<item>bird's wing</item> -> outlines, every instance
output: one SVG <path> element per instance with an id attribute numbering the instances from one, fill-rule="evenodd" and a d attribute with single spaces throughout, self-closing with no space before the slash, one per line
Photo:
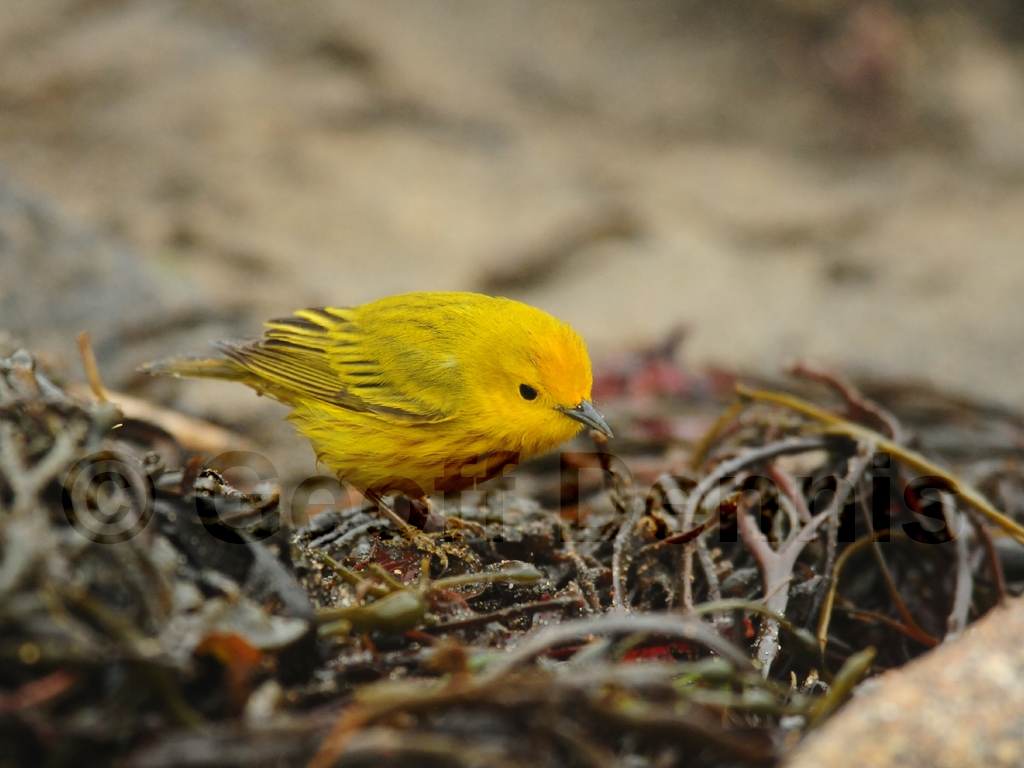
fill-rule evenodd
<path id="1" fill-rule="evenodd" d="M 387 323 L 360 322 L 358 308 L 318 308 L 301 310 L 291 317 L 268 321 L 264 338 L 251 344 L 224 344 L 217 346 L 222 353 L 258 378 L 268 393 L 288 401 L 305 398 L 406 423 L 423 423 L 444 421 L 454 416 L 461 375 L 456 360 L 444 351 L 436 349 L 436 340 L 421 326 L 402 317 Z"/>

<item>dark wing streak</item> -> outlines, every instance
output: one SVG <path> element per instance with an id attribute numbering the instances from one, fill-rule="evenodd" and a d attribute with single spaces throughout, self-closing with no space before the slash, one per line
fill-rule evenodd
<path id="1" fill-rule="evenodd" d="M 246 343 L 220 343 L 215 348 L 249 374 L 246 380 L 256 389 L 292 405 L 304 398 L 407 423 L 435 423 L 453 418 L 453 414 L 428 405 L 402 389 L 401 385 L 387 380 L 378 363 L 365 359 L 361 332 L 351 308 L 318 307 L 299 310 L 291 316 L 268 321 L 263 339 Z M 419 328 L 436 333 L 437 329 L 431 321 L 414 317 L 407 320 Z"/>
<path id="2" fill-rule="evenodd" d="M 261 340 L 245 344 L 219 342 L 213 346 L 221 353 L 255 375 L 259 382 L 258 388 L 285 402 L 294 402 L 296 395 L 305 396 L 356 412 L 369 413 L 410 423 L 427 423 L 437 421 L 439 414 L 420 414 L 394 407 L 373 405 L 366 402 L 354 392 L 339 386 L 337 378 L 326 368 L 327 358 L 324 350 L 310 348 L 303 345 L 284 343 L 273 343 L 281 340 Z M 367 382 L 359 387 L 381 387 L 381 383 Z M 289 347 L 287 352 L 281 349 L 282 345 Z"/>
<path id="3" fill-rule="evenodd" d="M 293 317 L 280 318 L 269 320 L 264 324 L 268 327 L 273 328 L 282 326 L 286 327 L 288 332 L 293 333 L 297 331 L 306 332 L 321 333 L 325 327 L 312 321 L 302 317 L 292 316 Z"/>
<path id="4" fill-rule="evenodd" d="M 225 341 L 214 345 L 217 350 L 249 371 L 266 380 L 268 384 L 291 390 L 295 394 L 304 394 L 333 403 L 338 391 L 338 382 L 326 372 L 320 370 L 322 354 L 301 347 L 289 352 L 269 346 L 263 340 L 242 345 Z"/>

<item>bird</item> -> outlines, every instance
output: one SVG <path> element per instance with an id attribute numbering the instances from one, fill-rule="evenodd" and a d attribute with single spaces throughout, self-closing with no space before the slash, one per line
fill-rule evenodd
<path id="1" fill-rule="evenodd" d="M 384 497 L 395 492 L 425 503 L 428 495 L 468 489 L 527 459 L 550 452 L 588 428 L 610 438 L 613 433 L 591 400 L 592 368 L 584 339 L 568 324 L 539 309 L 511 299 L 466 292 L 419 292 L 390 296 L 360 306 L 307 308 L 266 322 L 263 338 L 246 342 L 214 342 L 217 357 L 206 359 L 173 358 L 147 364 L 140 369 L 148 373 L 237 381 L 292 408 L 287 418 L 310 440 L 319 462 L 359 490 L 411 540 L 419 533 L 384 503 Z"/>

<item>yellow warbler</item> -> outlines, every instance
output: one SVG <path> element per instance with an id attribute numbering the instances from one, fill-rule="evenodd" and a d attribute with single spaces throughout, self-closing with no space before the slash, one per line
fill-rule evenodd
<path id="1" fill-rule="evenodd" d="M 575 436 L 584 425 L 610 436 L 611 431 L 591 403 L 592 372 L 584 340 L 572 327 L 540 310 L 512 300 L 459 292 L 425 292 L 394 296 L 357 307 L 303 309 L 286 318 L 269 321 L 263 339 L 248 343 L 224 342 L 215 345 L 223 357 L 215 360 L 166 360 L 146 367 L 149 372 L 239 381 L 294 408 L 288 417 L 312 442 L 319 460 L 375 501 L 388 491 L 399 491 L 416 500 L 430 493 L 464 489 L 499 474 L 506 466 L 549 451 Z"/>

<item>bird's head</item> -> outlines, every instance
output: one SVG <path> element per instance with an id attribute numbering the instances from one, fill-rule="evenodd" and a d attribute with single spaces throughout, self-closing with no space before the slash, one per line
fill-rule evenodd
<path id="1" fill-rule="evenodd" d="M 489 369 L 487 379 L 489 411 L 500 424 L 493 424 L 495 432 L 505 434 L 525 458 L 552 450 L 572 438 L 585 426 L 611 437 L 612 432 L 591 401 L 592 379 L 591 364 L 584 340 L 571 326 L 537 309 L 509 301 L 512 306 L 508 323 L 500 331 L 500 336 L 492 340 L 486 354 Z"/>

